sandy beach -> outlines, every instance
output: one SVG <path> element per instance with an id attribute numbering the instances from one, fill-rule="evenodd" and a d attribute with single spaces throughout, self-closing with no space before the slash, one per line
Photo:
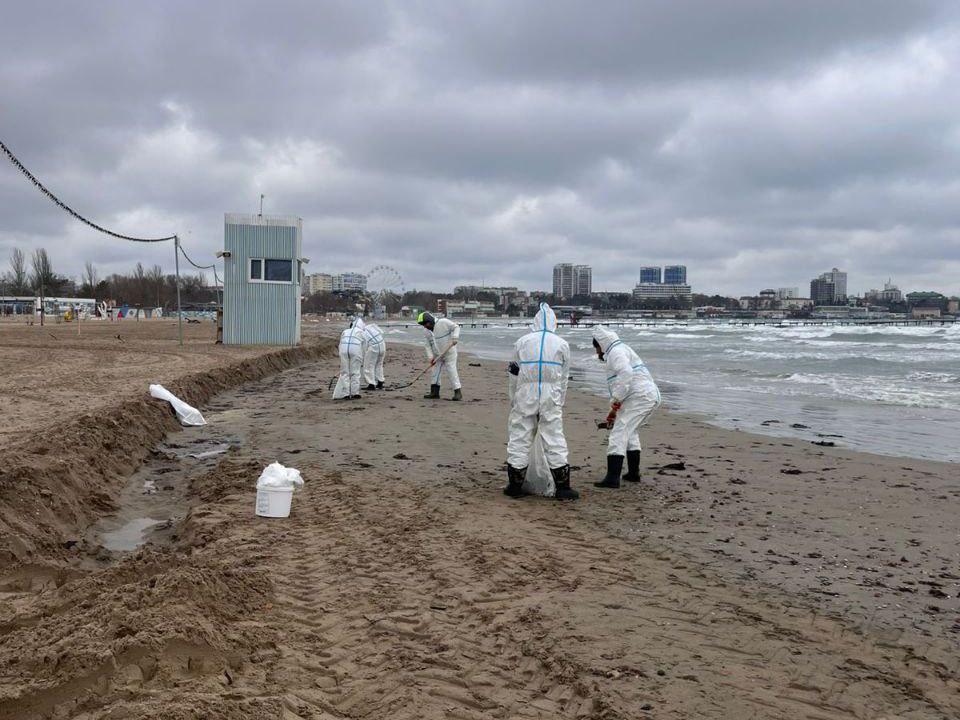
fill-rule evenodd
<path id="1" fill-rule="evenodd" d="M 504 498 L 506 375 L 500 364 L 461 356 L 465 403 L 424 400 L 422 385 L 335 404 L 325 390 L 338 365 L 330 339 L 313 338 L 304 349 L 241 355 L 210 345 L 161 368 L 161 380 L 204 412 L 208 426 L 179 430 L 166 407 L 142 396 L 144 382 L 47 407 L 44 394 L 17 422 L 30 432 L 0 446 L 0 516 L 7 548 L 0 561 L 0 720 L 28 718 L 285 718 L 866 718 L 943 719 L 960 717 L 960 564 L 956 507 L 960 486 L 954 465 L 881 456 L 719 429 L 700 419 L 662 410 L 644 433 L 643 483 L 609 492 L 592 488 L 605 460 L 604 399 L 572 391 L 564 416 L 579 503 Z M 264 466 L 275 460 L 300 469 L 306 481 L 287 520 L 254 518 L 254 483 Z M 417 348 L 389 346 L 387 386 L 413 378 L 423 359 Z M 107 547 L 119 530 L 147 518 L 147 544 L 128 552 Z M 54 445 L 67 426 L 84 441 Z M 2 351 L 26 353 L 14 339 Z"/>

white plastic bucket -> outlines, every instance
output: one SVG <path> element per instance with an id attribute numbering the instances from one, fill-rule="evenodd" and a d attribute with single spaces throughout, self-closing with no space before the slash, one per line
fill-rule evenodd
<path id="1" fill-rule="evenodd" d="M 264 517 L 287 518 L 290 513 L 293 491 L 293 487 L 277 487 L 273 488 L 262 488 L 257 490 L 256 503 L 256 515 Z"/>

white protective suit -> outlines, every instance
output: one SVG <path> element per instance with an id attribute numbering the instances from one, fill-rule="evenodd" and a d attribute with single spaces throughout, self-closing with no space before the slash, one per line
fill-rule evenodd
<path id="1" fill-rule="evenodd" d="M 458 356 L 457 347 L 451 343 L 459 340 L 461 328 L 458 324 L 447 318 L 436 319 L 433 332 L 424 328 L 427 334 L 426 345 L 426 353 L 429 360 L 439 358 L 433 369 L 428 373 L 432 385 L 442 385 L 440 377 L 445 376 L 453 390 L 459 390 L 461 386 L 457 365 Z"/>
<path id="2" fill-rule="evenodd" d="M 384 365 L 386 346 L 384 335 L 377 325 L 372 323 L 365 325 L 363 331 L 366 347 L 363 362 L 363 380 L 367 386 L 385 382 L 384 371 Z"/>
<path id="3" fill-rule="evenodd" d="M 611 402 L 622 403 L 613 427 L 609 432 L 608 455 L 625 455 L 627 450 L 641 450 L 639 428 L 662 402 L 660 392 L 649 371 L 635 351 L 620 340 L 617 334 L 601 326 L 596 326 L 593 331 L 593 337 L 601 347 L 606 365 L 607 381 Z"/>
<path id="4" fill-rule="evenodd" d="M 523 336 L 515 343 L 513 359 L 520 367 L 519 375 L 511 377 L 510 393 L 512 404 L 508 422 L 508 463 L 515 468 L 522 469 L 528 467 L 535 436 L 538 435 L 550 470 L 568 465 L 568 451 L 562 424 L 562 412 L 569 380 L 570 352 L 568 343 L 556 334 L 557 322 L 554 312 L 547 303 L 542 303 L 534 319 L 532 332 Z"/>
<path id="5" fill-rule="evenodd" d="M 365 326 L 361 318 L 357 318 L 350 326 L 342 332 L 339 345 L 340 367 L 340 374 L 333 395 L 333 399 L 339 399 L 360 394 L 360 384 L 364 353 L 366 345 L 364 330 Z"/>

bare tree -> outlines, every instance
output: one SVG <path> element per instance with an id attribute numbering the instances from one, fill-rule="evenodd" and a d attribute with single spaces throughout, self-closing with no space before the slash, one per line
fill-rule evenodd
<path id="1" fill-rule="evenodd" d="M 84 271 L 82 277 L 81 292 L 86 296 L 95 296 L 96 289 L 99 282 L 99 275 L 93 262 L 89 260 L 85 262 Z"/>
<path id="2" fill-rule="evenodd" d="M 60 290 L 65 280 L 54 273 L 48 253 L 43 247 L 33 251 L 31 259 L 30 284 L 34 290 L 46 295 L 57 294 Z"/>
<path id="3" fill-rule="evenodd" d="M 145 305 L 148 291 L 145 268 L 141 262 L 138 262 L 134 271 L 134 278 L 136 285 L 136 292 L 137 304 L 141 305 Z"/>
<path id="4" fill-rule="evenodd" d="M 28 275 L 26 265 L 26 260 L 23 251 L 19 248 L 14 248 L 11 253 L 10 262 L 11 271 L 10 282 L 12 295 L 26 295 L 30 290 L 28 283 Z"/>
<path id="5" fill-rule="evenodd" d="M 152 288 L 156 296 L 156 307 L 162 307 L 161 299 L 161 295 L 165 282 L 163 271 L 160 265 L 155 264 L 147 273 L 147 277 L 148 283 Z"/>

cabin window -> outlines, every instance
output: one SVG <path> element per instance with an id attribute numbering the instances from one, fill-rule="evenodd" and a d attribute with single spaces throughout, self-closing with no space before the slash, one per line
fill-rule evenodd
<path id="1" fill-rule="evenodd" d="M 251 258 L 249 278 L 251 282 L 293 283 L 293 261 L 289 259 Z"/>

